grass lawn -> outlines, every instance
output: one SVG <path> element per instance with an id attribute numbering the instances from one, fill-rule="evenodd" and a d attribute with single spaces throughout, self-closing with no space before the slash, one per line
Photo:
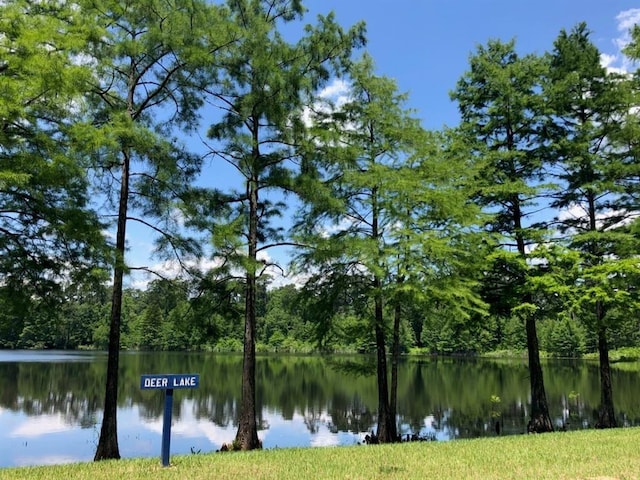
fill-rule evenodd
<path id="1" fill-rule="evenodd" d="M 599 430 L 441 442 L 418 442 L 391 445 L 282 449 L 247 452 L 201 454 L 171 457 L 171 466 L 162 468 L 159 458 L 133 459 L 53 466 L 0 469 L 0 479 L 45 479 L 56 480 L 85 479 L 95 480 L 106 479 L 132 480 L 139 479 L 280 479 L 284 480 L 323 479 L 552 479 L 640 479 L 640 427 L 610 430 Z"/>

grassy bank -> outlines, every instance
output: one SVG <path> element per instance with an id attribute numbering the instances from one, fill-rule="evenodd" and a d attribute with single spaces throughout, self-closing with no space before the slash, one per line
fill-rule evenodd
<path id="1" fill-rule="evenodd" d="M 609 359 L 611 364 L 622 363 L 631 363 L 640 361 L 640 347 L 626 347 L 609 351 Z M 484 353 L 478 356 L 483 358 L 502 359 L 527 359 L 528 354 L 526 349 L 522 350 L 499 350 Z M 598 352 L 587 353 L 574 359 L 580 359 L 598 362 L 599 356 Z M 568 359 L 565 357 L 554 357 L 550 352 L 539 351 L 540 358 L 547 359 L 559 358 Z"/>
<path id="2" fill-rule="evenodd" d="M 611 363 L 634 362 L 640 361 L 640 347 L 627 347 L 619 349 L 609 351 L 609 359 Z M 597 352 L 592 353 L 588 353 L 583 356 L 584 359 L 597 361 L 599 357 Z"/>
<path id="3" fill-rule="evenodd" d="M 587 431 L 443 442 L 427 442 L 391 445 L 268 450 L 251 452 L 180 456 L 172 456 L 172 466 L 165 468 L 161 467 L 159 458 L 125 460 L 43 467 L 0 469 L 0 479 L 43 479 L 52 480 L 89 479 L 94 480 L 119 478 L 127 480 L 144 479 L 293 479 L 297 480 L 316 479 L 463 479 L 640 479 L 640 427 L 605 431 Z"/>

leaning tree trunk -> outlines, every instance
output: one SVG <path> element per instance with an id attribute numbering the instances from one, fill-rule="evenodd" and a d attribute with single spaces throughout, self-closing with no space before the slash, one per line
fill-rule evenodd
<path id="1" fill-rule="evenodd" d="M 114 276 L 110 322 L 107 371 L 104 410 L 100 435 L 95 455 L 93 460 L 120 459 L 117 435 L 117 406 L 119 367 L 120 333 L 123 285 L 125 262 L 124 258 L 126 235 L 126 226 L 129 190 L 129 175 L 130 159 L 128 153 L 124 151 L 116 237 L 116 259 L 114 271 Z"/>
<path id="2" fill-rule="evenodd" d="M 600 326 L 598 332 L 598 341 L 599 363 L 600 376 L 601 398 L 597 423 L 595 428 L 614 428 L 618 427 L 615 415 L 612 388 L 610 364 L 609 361 L 609 353 L 606 327 L 602 325 L 604 314 L 601 302 L 597 302 L 597 307 L 596 305 L 598 323 Z"/>
<path id="3" fill-rule="evenodd" d="M 554 429 L 551 420 L 544 386 L 543 375 L 539 354 L 539 350 L 535 319 L 529 315 L 526 320 L 526 326 L 529 368 L 531 396 L 531 418 L 528 425 L 528 433 L 535 433 L 552 432 Z"/>
<path id="4" fill-rule="evenodd" d="M 243 450 L 250 450 L 260 448 L 260 442 L 257 433 L 256 410 L 256 353 L 255 349 L 256 333 L 256 281 L 255 264 L 257 253 L 258 201 L 257 180 L 253 179 L 248 184 L 249 211 L 248 254 L 251 263 L 246 279 L 245 320 L 242 379 L 242 394 L 238 428 L 235 439 L 236 447 Z"/>

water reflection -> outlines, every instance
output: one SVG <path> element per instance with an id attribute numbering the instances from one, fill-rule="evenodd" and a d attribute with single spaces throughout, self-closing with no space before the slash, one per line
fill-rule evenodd
<path id="1" fill-rule="evenodd" d="M 107 358 L 102 354 L 55 352 L 0 352 L 0 466 L 58 463 L 92 460 L 97 443 Z M 265 448 L 304 446 L 350 445 L 358 442 L 375 427 L 377 395 L 374 376 L 367 375 L 366 358 L 284 357 L 260 357 L 257 366 L 257 401 L 260 428 L 259 435 Z M 240 390 L 241 357 L 206 354 L 127 353 L 122 355 L 118 420 L 120 453 L 125 457 L 159 456 L 164 402 L 162 392 L 139 390 L 140 375 L 147 373 L 200 373 L 199 389 L 175 391 L 171 447 L 172 455 L 212 451 L 234 439 Z M 403 435 L 417 434 L 443 440 L 525 432 L 529 413 L 527 367 L 522 361 L 447 360 L 408 360 L 400 366 L 398 392 L 399 423 Z M 590 427 L 599 398 L 597 366 L 581 362 L 550 362 L 545 365 L 545 382 L 552 416 L 558 428 L 576 429 Z M 621 422 L 626 425 L 639 425 L 637 372 L 614 370 L 614 395 Z"/>

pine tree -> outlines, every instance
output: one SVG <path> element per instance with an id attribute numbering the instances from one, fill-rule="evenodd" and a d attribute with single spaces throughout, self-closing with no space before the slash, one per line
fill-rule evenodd
<path id="1" fill-rule="evenodd" d="M 159 247 L 167 247 L 172 254 L 197 251 L 196 245 L 181 238 L 174 212 L 200 167 L 201 158 L 187 151 L 177 140 L 176 133 L 196 127 L 197 111 L 202 102 L 199 82 L 212 55 L 227 42 L 218 37 L 217 27 L 225 24 L 219 14 L 219 8 L 199 1 L 183 0 L 169 3 L 155 0 L 144 0 L 133 3 L 119 0 L 100 1 L 86 0 L 79 3 L 80 9 L 94 27 L 95 33 L 84 54 L 93 69 L 93 76 L 88 83 L 86 101 L 81 107 L 88 120 L 75 128 L 76 149 L 87 156 L 95 173 L 98 198 L 105 199 L 103 212 L 115 220 L 115 250 L 113 254 L 113 284 L 109 336 L 109 350 L 104 412 L 95 460 L 119 458 L 116 421 L 119 353 L 121 329 L 123 281 L 132 266 L 127 264 L 125 256 L 128 223 L 134 221 L 150 231 L 150 235 L 157 238 Z"/>
<path id="2" fill-rule="evenodd" d="M 378 442 L 397 441 L 396 409 L 397 371 L 403 304 L 424 296 L 431 302 L 439 300 L 448 304 L 457 296 L 462 310 L 475 302 L 473 293 L 465 288 L 458 274 L 468 243 L 462 241 L 464 225 L 469 226 L 476 210 L 466 200 L 462 169 L 455 170 L 460 164 L 444 154 L 443 140 L 423 130 L 418 121 L 406 107 L 407 96 L 398 92 L 394 80 L 374 74 L 372 58 L 366 56 L 350 69 L 351 86 L 349 99 L 343 104 L 316 117 L 316 167 L 329 194 L 307 204 L 300 227 L 300 236 L 309 247 L 299 260 L 300 265 L 313 266 L 318 272 L 306 289 L 312 292 L 317 288 L 336 290 L 327 297 L 333 299 L 346 284 L 350 290 L 356 288 L 357 296 L 368 299 L 364 312 L 357 312 L 367 319 L 375 339 L 378 398 Z M 325 294 L 320 294 L 320 317 L 320 321 L 326 321 Z M 386 305 L 393 307 L 393 325 L 390 330 Z M 391 383 L 388 377 L 387 349 L 391 351 Z M 329 306 L 329 311 L 335 314 L 336 309 Z"/>
<path id="3" fill-rule="evenodd" d="M 553 427 L 549 414 L 540 360 L 536 323 L 536 308 L 531 294 L 526 288 L 528 276 L 533 272 L 529 260 L 531 247 L 544 239 L 544 232 L 537 228 L 532 217 L 540 208 L 541 198 L 545 191 L 543 151 L 539 135 L 543 125 L 544 111 L 539 90 L 545 67 L 543 59 L 532 55 L 518 56 L 514 41 L 506 43 L 492 39 L 486 46 L 479 46 L 476 53 L 470 57 L 470 70 L 460 79 L 451 97 L 458 102 L 462 119 L 461 130 L 472 150 L 482 172 L 478 179 L 477 201 L 495 216 L 488 225 L 490 230 L 501 237 L 500 250 L 495 252 L 495 262 L 506 265 L 513 276 L 510 282 L 516 289 L 518 307 L 511 312 L 523 318 L 526 327 L 531 389 L 532 412 L 529 430 L 537 432 L 553 431 Z"/>
<path id="4" fill-rule="evenodd" d="M 591 40 L 586 24 L 581 23 L 570 32 L 562 31 L 554 43 L 548 79 L 545 90 L 551 113 L 547 134 L 559 187 L 551 205 L 562 212 L 555 219 L 569 249 L 580 253 L 579 268 L 575 283 L 577 305 L 581 308 L 585 322 L 597 334 L 600 365 L 601 402 L 597 427 L 616 427 L 608 350 L 608 311 L 616 302 L 616 296 L 608 285 L 617 284 L 617 275 L 634 276 L 629 269 L 627 244 L 633 239 L 622 228 L 636 213 L 624 191 L 625 168 L 619 154 L 624 150 L 617 141 L 629 108 L 625 80 L 608 72 L 600 64 L 600 53 Z"/>
<path id="5" fill-rule="evenodd" d="M 303 36 L 294 44 L 286 40 L 280 30 L 287 24 L 303 17 L 304 9 L 299 0 L 230 0 L 227 5 L 231 15 L 236 40 L 225 56 L 217 58 L 218 76 L 209 91 L 211 103 L 221 109 L 221 119 L 210 127 L 208 137 L 214 141 L 211 145 L 211 156 L 232 166 L 238 174 L 243 187 L 235 191 L 203 193 L 203 198 L 213 198 L 209 212 L 201 206 L 191 217 L 195 226 L 206 227 L 206 217 L 214 219 L 212 232 L 215 254 L 243 272 L 245 307 L 242 401 L 235 443 L 239 449 L 247 450 L 258 448 L 255 402 L 256 389 L 255 356 L 258 280 L 269 267 L 259 256 L 270 248 L 287 244 L 285 233 L 276 223 L 286 207 L 280 196 L 287 194 L 305 195 L 303 184 L 295 179 L 302 173 L 299 144 L 304 135 L 303 108 L 332 75 L 340 73 L 352 50 L 363 42 L 363 28 L 361 24 L 347 31 L 342 30 L 331 14 L 319 17 L 317 25 L 306 25 Z"/>

